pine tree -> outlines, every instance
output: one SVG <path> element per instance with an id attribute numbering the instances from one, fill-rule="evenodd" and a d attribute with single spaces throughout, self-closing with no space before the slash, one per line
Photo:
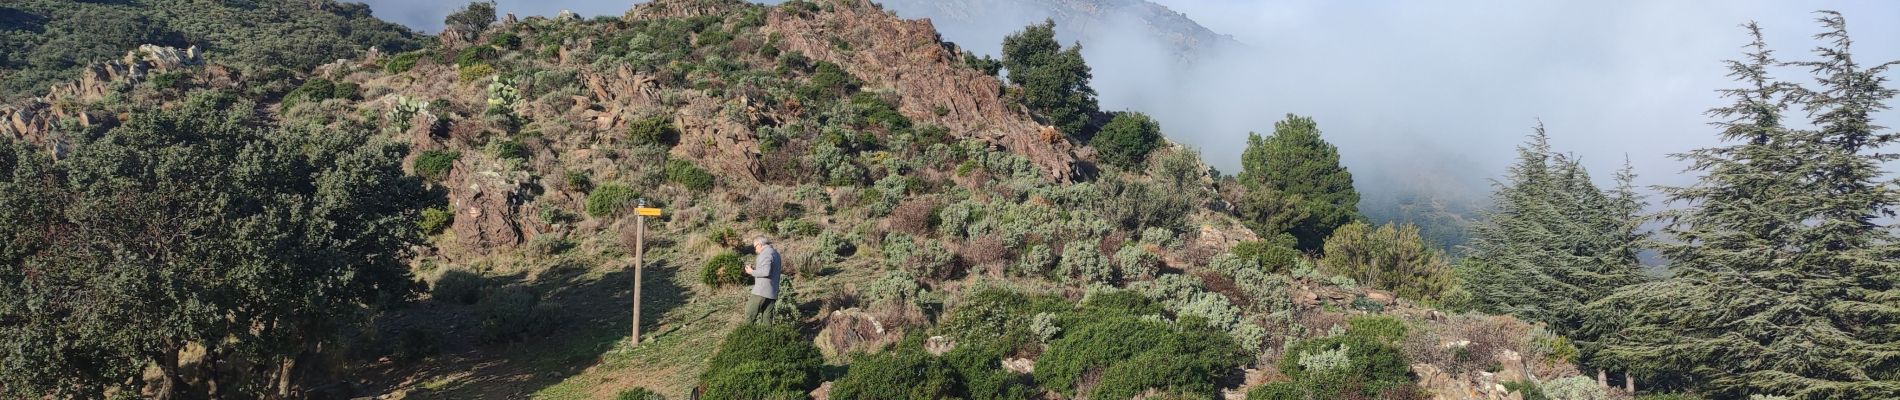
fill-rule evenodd
<path id="1" fill-rule="evenodd" d="M 1351 173 L 1340 164 L 1337 148 L 1323 140 L 1314 120 L 1308 117 L 1289 114 L 1285 120 L 1276 123 L 1273 135 L 1266 137 L 1251 133 L 1242 156 L 1242 170 L 1237 179 L 1252 192 L 1273 192 L 1298 198 L 1299 211 L 1305 216 L 1293 223 L 1289 232 L 1295 236 L 1299 249 L 1311 251 L 1319 249 L 1326 238 L 1338 227 L 1362 219 L 1356 208 L 1360 197 L 1353 185 Z M 1272 236 L 1281 232 L 1255 232 L 1263 236 Z M 1263 200 L 1261 204 L 1272 204 Z"/>
<path id="2" fill-rule="evenodd" d="M 1457 269 L 1473 299 L 1471 305 L 1480 311 L 1513 315 L 1543 323 L 1559 333 L 1586 345 L 1595 338 L 1583 334 L 1584 305 L 1613 293 L 1616 289 L 1644 281 L 1635 252 L 1644 238 L 1638 231 L 1641 201 L 1632 187 L 1634 176 L 1627 167 L 1617 177 L 1618 188 L 1608 192 L 1597 187 L 1578 159 L 1551 151 L 1545 129 L 1540 124 L 1519 151 L 1518 161 L 1510 169 L 1505 181 L 1496 183 L 1495 204 L 1484 222 L 1473 227 L 1469 255 Z"/>
<path id="3" fill-rule="evenodd" d="M 1091 118 L 1099 110 L 1095 91 L 1089 84 L 1093 72 L 1080 55 L 1081 47 L 1078 42 L 1065 49 L 1055 40 L 1053 19 L 1040 24 L 1029 26 L 1004 38 L 1002 64 L 1007 70 L 1010 83 L 1023 87 L 1023 103 L 1034 113 L 1069 136 L 1086 140 Z"/>
<path id="4" fill-rule="evenodd" d="M 1859 399 L 1900 398 L 1900 296 L 1893 282 L 1899 270 L 1892 231 L 1873 222 L 1881 216 L 1894 216 L 1895 182 L 1879 180 L 1878 163 L 1890 158 L 1873 151 L 1895 139 L 1870 122 L 1869 113 L 1883 108 L 1894 92 L 1881 86 L 1886 65 L 1863 69 L 1853 61 L 1842 17 L 1825 11 L 1820 21 L 1829 31 L 1815 37 L 1831 43 L 1816 50 L 1821 60 L 1788 64 L 1811 67 L 1822 89 L 1812 90 L 1770 78 L 1767 68 L 1778 65 L 1755 24 L 1746 25 L 1753 39 L 1745 61 L 1729 61 L 1730 75 L 1747 86 L 1722 92 L 1735 103 L 1712 110 L 1723 139 L 1740 143 L 1680 155 L 1705 174 L 1695 186 L 1665 188 L 1670 201 L 1689 203 L 1688 208 L 1665 214 L 1668 234 L 1677 239 L 1661 247 L 1674 275 L 1669 280 L 1632 286 L 1590 306 L 1592 330 L 1605 335 L 1595 352 L 1600 363 L 1624 366 L 1664 386 L 1691 386 L 1723 398 L 1768 393 L 1812 399 Z M 1781 117 L 1796 101 L 1809 113 L 1817 131 L 1787 129 Z"/>

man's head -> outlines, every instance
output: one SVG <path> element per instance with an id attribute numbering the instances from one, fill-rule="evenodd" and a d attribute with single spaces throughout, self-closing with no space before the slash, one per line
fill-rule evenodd
<path id="1" fill-rule="evenodd" d="M 763 235 L 759 235 L 754 238 L 752 242 L 755 252 L 761 252 L 770 245 L 770 241 L 767 237 Z"/>

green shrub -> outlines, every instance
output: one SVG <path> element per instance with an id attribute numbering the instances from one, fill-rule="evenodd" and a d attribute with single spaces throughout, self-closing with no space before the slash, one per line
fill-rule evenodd
<path id="1" fill-rule="evenodd" d="M 1396 345 L 1402 342 L 1407 333 L 1408 329 L 1404 322 L 1395 317 L 1380 315 L 1363 315 L 1355 316 L 1348 320 L 1348 327 L 1347 331 L 1349 334 L 1374 340 L 1391 345 Z"/>
<path id="2" fill-rule="evenodd" d="M 521 38 L 517 35 L 511 32 L 501 32 L 493 35 L 489 43 L 492 46 L 504 49 L 512 49 L 520 46 L 522 42 Z"/>
<path id="3" fill-rule="evenodd" d="M 476 316 L 479 321 L 478 339 L 485 343 L 497 343 L 518 341 L 527 337 L 551 332 L 556 326 L 556 309 L 541 306 L 539 296 L 526 288 L 517 286 L 503 286 L 484 296 L 476 305 Z"/>
<path id="4" fill-rule="evenodd" d="M 790 326 L 774 324 L 745 324 L 727 335 L 708 364 L 707 370 L 701 375 L 701 382 L 707 387 L 702 398 L 717 399 L 804 399 L 819 383 L 823 361 L 817 348 Z"/>
<path id="5" fill-rule="evenodd" d="M 616 394 L 615 400 L 666 400 L 666 398 L 658 393 L 643 387 L 638 387 L 631 389 L 622 391 Z"/>
<path id="6" fill-rule="evenodd" d="M 1296 384 L 1292 382 L 1273 382 L 1254 388 L 1247 393 L 1247 400 L 1308 400 L 1303 390 Z"/>
<path id="7" fill-rule="evenodd" d="M 425 51 L 413 51 L 395 55 L 385 62 L 384 66 L 384 70 L 391 74 L 398 74 L 406 72 L 414 68 L 425 53 Z"/>
<path id="8" fill-rule="evenodd" d="M 1582 376 L 1571 376 L 1573 377 L 1560 378 L 1544 382 L 1540 389 L 1550 400 L 1608 400 L 1610 396 L 1606 389 L 1598 384 L 1594 379 Z"/>
<path id="9" fill-rule="evenodd" d="M 488 280 L 479 275 L 460 270 L 448 270 L 431 286 L 431 297 L 437 301 L 468 305 L 476 304 L 487 290 Z"/>
<path id="10" fill-rule="evenodd" d="M 455 61 L 458 65 L 465 66 L 469 66 L 481 64 L 486 64 L 496 58 L 498 53 L 494 48 L 487 46 L 471 46 L 458 52 Z"/>
<path id="11" fill-rule="evenodd" d="M 1521 396 L 1523 400 L 1551 400 L 1535 383 L 1527 381 L 1510 381 L 1501 383 L 1508 393 L 1515 393 Z"/>
<path id="12" fill-rule="evenodd" d="M 564 180 L 568 187 L 572 190 L 583 192 L 588 192 L 591 188 L 592 184 L 590 175 L 585 171 L 579 171 L 571 170 L 564 173 Z"/>
<path id="13" fill-rule="evenodd" d="M 673 159 L 667 161 L 664 168 L 667 180 L 681 185 L 693 191 L 704 191 L 712 188 L 714 181 L 714 176 L 701 168 L 686 160 Z"/>
<path id="14" fill-rule="evenodd" d="M 1102 126 L 1099 132 L 1091 138 L 1089 144 L 1096 148 L 1101 159 L 1109 164 L 1130 170 L 1139 170 L 1150 152 L 1159 146 L 1161 140 L 1160 127 L 1153 119 L 1142 113 L 1136 112 L 1121 112 L 1116 114 L 1110 122 Z"/>
<path id="15" fill-rule="evenodd" d="M 701 282 L 707 286 L 716 287 L 730 285 L 744 285 L 752 282 L 752 277 L 744 273 L 744 263 L 739 254 L 731 251 L 725 251 L 709 259 L 703 267 L 700 274 Z"/>
<path id="16" fill-rule="evenodd" d="M 835 382 L 830 392 L 831 398 L 844 400 L 927 399 L 962 398 L 967 391 L 956 371 L 942 359 L 929 355 L 919 347 L 903 346 L 903 348 L 862 357 L 851 364 L 846 374 Z"/>
<path id="17" fill-rule="evenodd" d="M 1276 273 L 1282 273 L 1288 271 L 1301 257 L 1301 253 L 1293 247 L 1292 236 L 1283 234 L 1279 236 L 1286 240 L 1263 240 L 1242 242 L 1231 248 L 1234 255 L 1243 261 L 1257 266 L 1269 272 Z"/>
<path id="18" fill-rule="evenodd" d="M 1417 228 L 1411 225 L 1397 226 L 1388 223 L 1375 229 L 1364 223 L 1353 223 L 1338 228 L 1325 240 L 1323 266 L 1330 273 L 1351 278 L 1361 284 L 1393 290 L 1401 297 L 1435 302 L 1443 294 L 1453 290 L 1456 284 L 1450 264 L 1443 255 L 1424 243 Z"/>
<path id="19" fill-rule="evenodd" d="M 360 89 L 357 84 L 345 82 L 341 83 L 322 78 L 311 78 L 295 89 L 284 95 L 280 105 L 280 110 L 288 110 L 298 104 L 309 102 L 318 102 L 329 99 L 354 99 L 359 95 Z"/>
<path id="20" fill-rule="evenodd" d="M 660 115 L 655 115 L 634 120 L 629 123 L 628 138 L 633 144 L 640 145 L 654 144 L 671 146 L 677 144 L 679 133 L 671 119 Z"/>
<path id="21" fill-rule="evenodd" d="M 884 241 L 882 251 L 885 258 L 885 268 L 908 271 L 919 277 L 941 281 L 951 279 L 960 274 L 954 253 L 948 250 L 941 241 L 927 238 L 922 238 L 900 233 L 890 233 Z"/>
<path id="22" fill-rule="evenodd" d="M 189 77 L 188 73 L 181 71 L 169 72 L 154 74 L 147 81 L 155 88 L 163 90 L 168 89 L 175 89 Z"/>
<path id="23" fill-rule="evenodd" d="M 1281 371 L 1292 379 L 1299 391 L 1309 398 L 1331 398 L 1364 396 L 1375 398 L 1390 390 L 1402 390 L 1412 383 L 1408 363 L 1399 350 L 1381 340 L 1379 336 L 1390 332 L 1356 332 L 1350 329 L 1343 335 L 1310 339 L 1296 342 L 1285 349 L 1278 365 Z M 1346 360 L 1344 366 L 1322 360 L 1344 353 Z"/>
<path id="24" fill-rule="evenodd" d="M 1117 268 L 1097 248 L 1097 241 L 1092 239 L 1084 239 L 1071 242 L 1065 246 L 1056 271 L 1057 277 L 1067 283 L 1083 285 L 1096 284 L 1112 285 L 1118 283 Z"/>
<path id="25" fill-rule="evenodd" d="M 497 138 L 490 141 L 487 146 L 487 150 L 492 154 L 499 159 L 507 159 L 524 160 L 528 158 L 530 154 L 520 141 L 510 138 Z"/>
<path id="26" fill-rule="evenodd" d="M 458 81 L 464 83 L 473 82 L 492 75 L 496 72 L 493 67 L 487 64 L 474 64 L 472 65 L 463 65 L 459 67 L 458 74 Z"/>
<path id="27" fill-rule="evenodd" d="M 640 196 L 632 189 L 624 185 L 616 184 L 604 184 L 589 193 L 586 203 L 586 213 L 592 217 L 601 218 L 619 215 Z"/>
<path id="28" fill-rule="evenodd" d="M 962 343 L 987 343 L 1000 341 L 1010 346 L 1015 346 L 1033 343 L 1029 323 L 1034 314 L 1030 307 L 1030 299 L 1026 295 L 1005 289 L 989 288 L 967 296 L 946 314 L 939 326 L 939 330 Z"/>
<path id="29" fill-rule="evenodd" d="M 1089 398 L 1129 398 L 1149 388 L 1157 388 L 1175 392 L 1191 392 L 1207 398 L 1215 395 L 1215 383 L 1231 375 L 1248 358 L 1227 335 L 1204 324 L 1187 321 L 1175 324 L 1123 314 L 1075 319 L 1077 326 L 1063 333 L 1037 361 L 1035 380 L 1048 389 L 1075 396 L 1079 379 L 1092 371 L 1102 371 L 1101 383 L 1090 394 Z"/>
<path id="30" fill-rule="evenodd" d="M 436 180 L 444 179 L 455 161 L 459 159 L 459 151 L 449 150 L 427 150 L 420 154 L 413 162 L 413 167 L 417 174 L 427 179 Z"/>
<path id="31" fill-rule="evenodd" d="M 418 223 L 422 233 L 426 235 L 433 235 L 441 232 L 451 224 L 455 213 L 441 207 L 432 207 L 423 210 L 421 214 L 421 218 Z"/>

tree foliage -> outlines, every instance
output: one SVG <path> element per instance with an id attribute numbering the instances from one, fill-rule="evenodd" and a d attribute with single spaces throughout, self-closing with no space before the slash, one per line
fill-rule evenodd
<path id="1" fill-rule="evenodd" d="M 1275 123 L 1274 134 L 1266 137 L 1250 133 L 1242 158 L 1242 171 L 1237 178 L 1253 196 L 1288 196 L 1278 200 L 1262 197 L 1243 199 L 1241 213 L 1254 218 L 1246 218 L 1255 227 L 1271 229 L 1284 227 L 1297 238 L 1298 247 L 1304 250 L 1318 250 L 1334 228 L 1362 219 L 1357 210 L 1359 195 L 1353 185 L 1351 173 L 1339 163 L 1339 155 L 1336 147 L 1322 139 L 1316 123 L 1311 118 L 1289 114 L 1285 120 Z M 1283 231 L 1263 231 L 1255 228 L 1256 233 L 1263 236 L 1275 235 Z M 1285 209 L 1287 204 L 1295 205 L 1292 210 Z"/>
<path id="2" fill-rule="evenodd" d="M 0 227 L 0 262 L 17 267 L 0 270 L 0 360 L 0 389 L 15 397 L 98 397 L 110 387 L 137 393 L 148 381 L 140 378 L 148 365 L 157 367 L 156 393 L 194 392 L 213 396 L 204 385 L 187 387 L 178 356 L 189 345 L 203 347 L 207 357 L 282 366 L 281 372 L 227 377 L 221 390 L 284 390 L 273 383 L 294 383 L 297 363 L 358 317 L 367 305 L 412 296 L 416 286 L 405 265 L 411 246 L 419 243 L 418 218 L 426 194 L 418 177 L 404 175 L 401 163 L 407 147 L 378 139 L 369 127 L 330 128 L 272 127 L 248 112 L 255 104 L 208 92 L 170 110 L 142 109 L 116 129 L 68 132 L 75 142 L 69 157 L 55 161 L 38 149 L 7 139 L 0 164 L 0 196 L 6 196 Z"/>
<path id="3" fill-rule="evenodd" d="M 1064 49 L 1055 39 L 1053 19 L 1040 24 L 1031 25 L 1004 38 L 1002 65 L 1007 70 L 1010 83 L 1022 87 L 1024 105 L 1051 125 L 1072 137 L 1086 139 L 1091 120 L 1098 109 L 1095 90 L 1088 84 L 1093 74 L 1081 56 L 1079 43 Z"/>
<path id="4" fill-rule="evenodd" d="M 1868 67 L 1853 59 L 1844 20 L 1838 13 L 1823 11 L 1819 20 L 1825 28 L 1814 59 L 1791 64 L 1808 68 L 1817 82 L 1807 85 L 1777 81 L 1767 71 L 1778 64 L 1753 25 L 1748 26 L 1753 39 L 1745 59 L 1729 62 L 1730 74 L 1742 87 L 1722 92 L 1733 104 L 1710 110 L 1728 145 L 1679 155 L 1704 175 L 1694 186 L 1663 188 L 1668 199 L 1688 206 L 1665 214 L 1665 233 L 1677 239 L 1659 247 L 1672 262 L 1670 279 L 1631 286 L 1590 305 L 1592 332 L 1602 336 L 1595 352 L 1598 363 L 1625 367 L 1664 386 L 1689 386 L 1724 399 L 1758 393 L 1806 398 L 1900 398 L 1900 327 L 1899 248 L 1892 229 L 1875 222 L 1893 215 L 1900 198 L 1894 181 L 1882 178 L 1880 163 L 1893 158 L 1877 151 L 1900 137 L 1871 122 L 1871 113 L 1884 109 L 1895 93 L 1880 75 L 1894 62 Z M 1799 129 L 1783 122 L 1791 106 L 1807 112 L 1815 129 Z"/>
<path id="5" fill-rule="evenodd" d="M 1487 313 L 1511 314 L 1527 320 L 1541 322 L 1562 334 L 1586 343 L 1593 340 L 1579 332 L 1584 322 L 1583 306 L 1626 286 L 1646 281 L 1637 254 L 1645 236 L 1638 232 L 1643 204 L 1634 192 L 1628 167 L 1617 175 L 1615 189 L 1599 190 L 1577 159 L 1551 151 L 1543 126 L 1538 126 L 1525 144 L 1518 148 L 1518 159 L 1493 194 L 1495 204 L 1484 222 L 1473 227 L 1469 255 L 1460 265 L 1459 273 L 1473 297 L 1471 306 Z"/>
<path id="6" fill-rule="evenodd" d="M 1145 114 L 1137 112 L 1117 112 L 1111 121 L 1103 126 L 1090 143 L 1098 152 L 1101 159 L 1109 164 L 1126 169 L 1137 170 L 1144 164 L 1149 153 L 1161 145 L 1160 125 Z"/>

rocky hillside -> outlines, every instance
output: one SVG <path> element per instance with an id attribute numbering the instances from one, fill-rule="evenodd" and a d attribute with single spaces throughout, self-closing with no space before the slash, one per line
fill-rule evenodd
<path id="1" fill-rule="evenodd" d="M 817 347 L 827 367 L 810 370 L 811 387 L 786 387 L 821 398 L 855 389 L 881 360 L 921 346 L 931 354 L 922 363 L 971 362 L 940 395 L 1030 398 L 1110 397 L 1121 384 L 1147 396 L 1254 398 L 1252 393 L 1321 388 L 1306 358 L 1363 362 L 1350 346 L 1386 348 L 1398 369 L 1383 395 L 1440 398 L 1514 398 L 1505 383 L 1576 381 L 1575 349 L 1551 334 L 1511 318 L 1447 314 L 1337 275 L 1308 257 L 1260 251 L 1267 244 L 1233 215 L 1237 188 L 1220 186 L 1190 149 L 1163 147 L 1135 170 L 1096 167 L 1096 150 L 1036 122 L 1005 83 L 970 66 L 927 20 L 904 20 L 866 1 L 796 1 L 767 7 L 734 0 L 661 0 L 635 6 L 620 18 L 506 18 L 480 31 L 448 31 L 417 51 L 373 52 L 291 76 L 237 72 L 214 50 L 142 47 L 118 61 L 96 64 L 39 98 L 0 108 L 0 134 L 61 154 L 67 132 L 109 130 L 137 110 L 171 107 L 194 95 L 225 92 L 259 100 L 254 112 L 282 125 L 318 132 L 364 131 L 407 146 L 406 171 L 427 181 L 436 196 L 419 216 L 427 244 L 415 247 L 410 271 L 429 288 L 421 299 L 378 306 L 365 326 L 320 358 L 306 396 L 607 398 L 640 387 L 674 398 L 719 388 L 731 339 L 746 293 L 735 269 L 751 234 L 773 235 L 787 256 L 787 292 L 778 310 L 801 345 Z M 1227 342 L 1200 374 L 1167 374 L 1198 381 L 1165 383 L 1107 377 L 1126 356 L 1071 365 L 1072 349 L 1105 321 Z M 632 205 L 642 200 L 668 214 L 649 222 L 642 319 L 631 321 Z M 997 290 L 1032 300 L 992 309 L 980 294 Z M 1031 332 L 992 348 L 983 323 L 999 332 Z M 185 367 L 206 371 L 241 368 L 207 359 Z M 640 347 L 627 343 L 631 323 L 643 326 Z M 1101 305 L 1132 293 L 1136 306 Z M 1188 31 L 1182 43 L 1218 40 Z M 1007 370 L 983 382 L 974 370 Z"/>

